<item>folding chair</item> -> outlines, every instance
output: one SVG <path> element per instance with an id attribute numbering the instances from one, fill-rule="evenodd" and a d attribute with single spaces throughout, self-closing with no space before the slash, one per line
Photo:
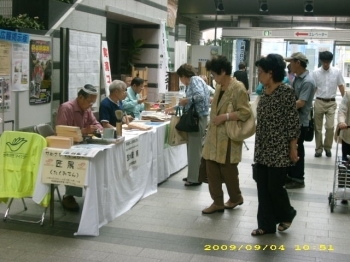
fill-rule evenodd
<path id="1" fill-rule="evenodd" d="M 0 138 L 0 150 L 1 154 L 0 161 L 0 202 L 5 202 L 10 199 L 8 206 L 3 219 L 5 222 L 7 219 L 25 222 L 43 224 L 46 212 L 46 207 L 44 210 L 40 219 L 35 221 L 11 218 L 9 214 L 12 203 L 15 198 L 21 198 L 24 206 L 24 210 L 28 210 L 24 200 L 25 197 L 31 197 L 33 194 L 40 162 L 42 151 L 46 146 L 46 140 L 41 136 L 34 133 L 14 131 L 4 131 Z"/>
<path id="2" fill-rule="evenodd" d="M 49 136 L 55 135 L 55 132 L 51 125 L 47 124 L 41 124 L 34 126 L 34 132 L 44 137 L 45 138 Z M 56 190 L 58 197 L 60 203 L 63 210 L 63 215 L 65 215 L 65 209 L 63 205 L 61 195 L 59 190 L 58 185 L 54 185 L 54 189 Z M 53 195 L 52 196 L 53 198 Z"/>

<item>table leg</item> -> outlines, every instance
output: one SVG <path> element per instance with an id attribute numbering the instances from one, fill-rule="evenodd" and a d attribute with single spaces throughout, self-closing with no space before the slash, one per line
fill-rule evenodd
<path id="1" fill-rule="evenodd" d="M 55 185 L 53 184 L 52 183 L 50 187 L 51 191 L 50 206 L 50 225 L 53 226 L 54 224 L 54 193 Z"/>

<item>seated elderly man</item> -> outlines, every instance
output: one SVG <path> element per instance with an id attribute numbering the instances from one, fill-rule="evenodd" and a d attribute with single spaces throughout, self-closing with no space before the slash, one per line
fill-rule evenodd
<path id="1" fill-rule="evenodd" d="M 146 99 L 146 97 L 141 98 L 139 93 L 143 90 L 144 86 L 144 80 L 138 77 L 135 77 L 131 82 L 131 86 L 127 88 L 127 96 L 125 100 L 123 102 L 123 107 L 127 114 L 137 119 L 140 119 L 140 114 L 144 109 L 144 103 L 143 103 Z"/>
<path id="2" fill-rule="evenodd" d="M 99 110 L 99 118 L 101 123 L 104 128 L 112 128 L 116 126 L 117 118 L 115 114 L 115 110 L 120 110 L 124 111 L 122 99 L 123 100 L 127 97 L 126 90 L 127 86 L 126 85 L 123 81 L 119 80 L 115 80 L 110 84 L 109 89 L 110 93 L 108 97 L 104 98 L 101 102 Z M 131 116 L 129 116 L 129 120 L 133 120 Z M 123 118 L 123 122 L 127 122 L 125 118 Z"/>
<path id="3" fill-rule="evenodd" d="M 97 130 L 102 130 L 102 127 L 93 114 L 91 107 L 96 101 L 98 93 L 96 89 L 91 85 L 87 83 L 78 93 L 78 97 L 75 99 L 64 103 L 59 107 L 57 116 L 56 125 L 60 125 L 75 126 L 80 127 L 83 135 L 85 135 L 93 133 Z M 63 199 L 62 203 L 64 207 L 68 210 L 75 211 L 79 211 L 79 206 L 73 196 L 82 197 L 82 188 L 69 186 L 66 186 L 66 193 Z"/>

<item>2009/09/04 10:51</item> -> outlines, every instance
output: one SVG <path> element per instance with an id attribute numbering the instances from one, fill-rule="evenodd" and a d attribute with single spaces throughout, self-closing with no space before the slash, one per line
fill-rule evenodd
<path id="1" fill-rule="evenodd" d="M 208 245 L 204 245 L 204 251 L 238 251 L 242 250 L 251 251 L 265 250 L 278 251 L 283 251 L 287 248 L 283 245 L 258 245 L 260 244 L 252 245 L 248 244 L 236 245 L 233 244 L 229 245 L 221 244 L 223 245 L 216 245 L 206 244 Z M 307 251 L 311 250 L 316 251 L 334 251 L 334 249 L 333 245 L 327 245 L 323 244 L 315 245 L 304 244 L 302 245 L 295 245 L 294 248 L 295 251 Z"/>

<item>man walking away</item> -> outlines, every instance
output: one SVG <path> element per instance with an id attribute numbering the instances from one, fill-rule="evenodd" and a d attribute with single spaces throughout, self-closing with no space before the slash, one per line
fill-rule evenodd
<path id="1" fill-rule="evenodd" d="M 316 147 L 315 150 L 315 157 L 321 157 L 324 149 L 327 157 L 332 157 L 331 150 L 333 141 L 334 127 L 334 116 L 337 105 L 335 99 L 338 87 L 342 97 L 344 94 L 344 82 L 345 82 L 340 70 L 331 66 L 331 63 L 333 59 L 333 54 L 328 51 L 319 52 L 319 59 L 321 62 L 321 67 L 314 71 L 312 76 L 316 84 L 316 99 L 314 105 L 315 136 Z M 324 141 L 323 140 L 322 133 L 323 119 L 325 115 L 325 129 L 326 129 Z"/>

